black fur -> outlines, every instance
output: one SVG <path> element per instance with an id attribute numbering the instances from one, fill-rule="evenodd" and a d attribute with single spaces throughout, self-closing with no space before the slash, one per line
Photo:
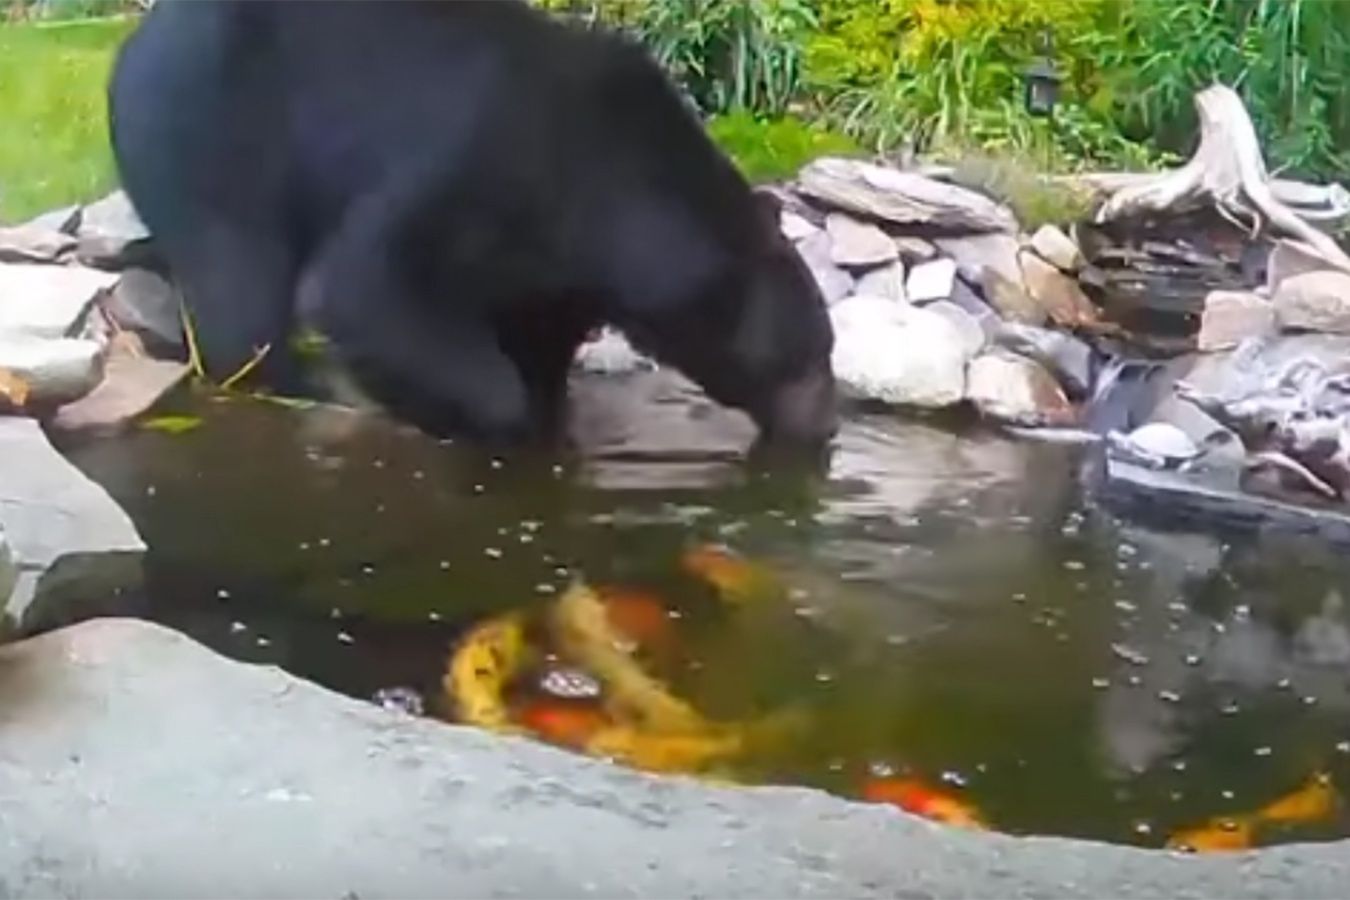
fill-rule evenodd
<path id="1" fill-rule="evenodd" d="M 778 235 L 774 204 L 756 195 L 713 144 L 659 69 L 642 51 L 613 36 L 569 28 L 519 2 L 281 2 L 161 0 L 122 49 L 110 88 L 113 145 L 125 187 L 185 290 L 210 374 L 226 375 L 266 344 L 265 376 L 279 384 L 295 375 L 288 342 L 299 308 L 306 309 L 373 396 L 428 431 L 506 440 L 528 438 L 556 427 L 570 359 L 586 333 L 601 321 L 619 326 L 645 348 L 699 382 L 716 400 L 748 410 L 771 435 L 819 440 L 833 425 L 832 335 L 821 297 L 791 246 Z"/>

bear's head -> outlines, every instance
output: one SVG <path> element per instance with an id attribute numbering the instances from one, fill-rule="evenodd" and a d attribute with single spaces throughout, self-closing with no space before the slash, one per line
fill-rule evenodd
<path id="1" fill-rule="evenodd" d="M 712 245 L 679 228 L 670 229 L 670 220 L 628 219 L 632 227 L 618 240 L 633 252 L 622 256 L 627 265 L 664 273 L 660 286 L 649 284 L 638 316 L 624 316 L 617 322 L 639 346 L 696 382 L 715 402 L 747 412 L 761 429 L 763 441 L 770 445 L 823 446 L 837 429 L 836 393 L 831 361 L 834 337 L 825 302 L 810 271 L 790 241 L 779 230 L 780 205 L 773 195 L 754 191 L 752 214 L 741 219 L 736 240 Z M 649 256 L 654 248 L 660 248 L 664 266 Z M 669 265 L 671 258 L 687 263 L 678 271 Z"/>

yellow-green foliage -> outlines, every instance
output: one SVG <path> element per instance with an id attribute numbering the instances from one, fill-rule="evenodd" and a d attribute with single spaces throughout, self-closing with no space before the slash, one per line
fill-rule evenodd
<path id="1" fill-rule="evenodd" d="M 848 137 L 829 130 L 822 125 L 808 123 L 796 118 L 762 119 L 744 110 L 713 117 L 709 123 L 709 131 L 712 137 L 738 165 L 747 178 L 756 182 L 784 179 L 793 175 L 810 160 L 823 155 L 851 155 L 859 152 L 856 143 Z"/>
<path id="2" fill-rule="evenodd" d="M 30 23 L 0 24 L 0 221 L 18 220 L 56 206 L 95 198 L 115 182 L 115 171 L 108 143 L 106 121 L 106 78 L 117 46 L 133 25 L 130 19 L 116 19 L 52 24 Z"/>

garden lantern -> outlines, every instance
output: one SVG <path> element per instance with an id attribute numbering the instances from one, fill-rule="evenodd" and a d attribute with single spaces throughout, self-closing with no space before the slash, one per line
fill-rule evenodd
<path id="1" fill-rule="evenodd" d="M 1053 116 L 1053 112 L 1058 99 L 1060 85 L 1062 78 L 1055 68 L 1047 46 L 1047 55 L 1038 58 L 1024 73 L 1025 93 L 1025 105 L 1029 114 L 1035 117 L 1049 118 Z"/>

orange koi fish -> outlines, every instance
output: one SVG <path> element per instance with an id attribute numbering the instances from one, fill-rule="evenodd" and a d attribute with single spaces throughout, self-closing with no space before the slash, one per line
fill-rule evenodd
<path id="1" fill-rule="evenodd" d="M 1169 849 L 1186 850 L 1198 853 L 1233 852 L 1249 849 L 1254 846 L 1256 827 L 1255 817 L 1220 817 L 1208 821 L 1199 826 L 1175 832 L 1165 844 Z"/>
<path id="2" fill-rule="evenodd" d="M 610 720 L 598 705 L 561 701 L 535 700 L 525 705 L 517 714 L 516 720 L 532 733 L 548 742 L 575 749 L 583 749 L 594 735 L 611 725 Z"/>
<path id="3" fill-rule="evenodd" d="M 947 792 L 936 789 L 916 779 L 891 777 L 874 777 L 864 782 L 861 793 L 863 799 L 869 802 L 889 804 L 916 815 L 956 827 L 987 831 L 989 827 L 982 814 L 972 805 Z"/>
<path id="4" fill-rule="evenodd" d="M 669 647 L 675 639 L 674 626 L 667 607 L 660 598 L 649 592 L 625 588 L 604 586 L 595 590 L 605 609 L 607 618 L 611 626 L 624 636 L 645 647 Z"/>
<path id="5" fill-rule="evenodd" d="M 724 546 L 705 544 L 686 551 L 681 558 L 681 567 L 688 573 L 712 585 L 724 601 L 732 603 L 746 603 L 782 593 L 783 587 L 776 575 L 766 566 L 750 561 Z"/>
<path id="6" fill-rule="evenodd" d="M 1169 848 L 1190 850 L 1196 852 L 1217 852 L 1243 850 L 1253 847 L 1261 830 L 1270 826 L 1308 824 L 1326 821 L 1334 814 L 1339 800 L 1338 794 L 1328 775 L 1317 773 L 1298 788 L 1248 815 L 1213 819 L 1199 826 L 1177 832 L 1166 842 Z"/>

